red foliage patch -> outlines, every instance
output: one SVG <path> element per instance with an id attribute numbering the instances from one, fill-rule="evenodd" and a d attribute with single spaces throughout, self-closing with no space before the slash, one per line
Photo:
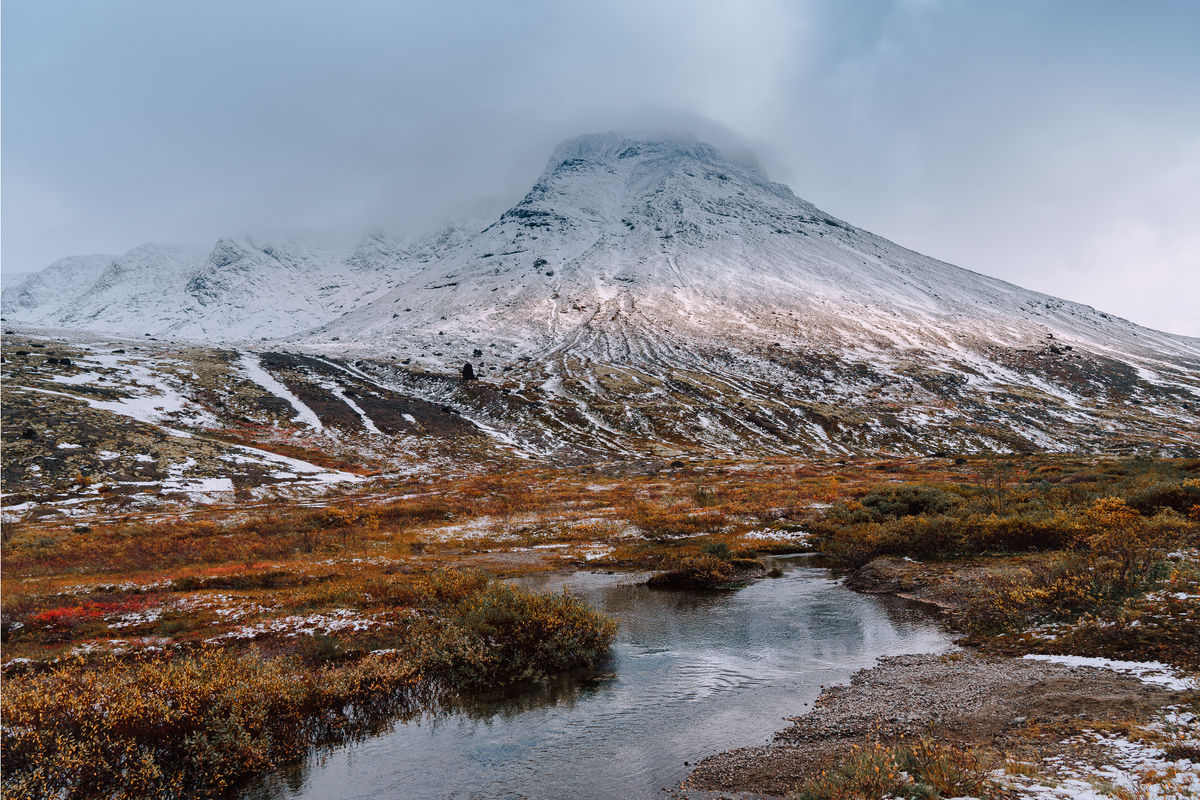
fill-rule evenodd
<path id="1" fill-rule="evenodd" d="M 87 602 L 80 605 L 50 609 L 39 613 L 31 618 L 30 622 L 50 627 L 74 627 L 85 622 L 99 619 L 108 614 L 121 612 L 140 611 L 146 607 L 146 601 L 139 599 L 132 599 L 120 602 Z"/>

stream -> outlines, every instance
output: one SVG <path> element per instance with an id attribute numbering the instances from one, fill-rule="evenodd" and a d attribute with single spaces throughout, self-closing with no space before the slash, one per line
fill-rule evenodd
<path id="1" fill-rule="evenodd" d="M 944 651 L 951 647 L 948 636 L 924 611 L 898 600 L 854 593 L 800 557 L 765 559 L 785 571 L 781 578 L 760 580 L 738 591 L 707 592 L 652 590 L 639 583 L 647 576 L 587 572 L 520 579 L 521 586 L 542 591 L 568 590 L 620 620 L 620 629 L 607 662 L 585 677 L 566 678 L 513 695 L 489 697 L 458 713 L 397 724 L 392 732 L 336 749 L 276 776 L 243 797 L 247 800 L 365 798 L 504 798 L 598 800 L 656 797 L 679 783 L 698 760 L 726 749 L 764 744 L 791 717 L 805 712 L 824 686 L 842 682 L 880 656 Z"/>

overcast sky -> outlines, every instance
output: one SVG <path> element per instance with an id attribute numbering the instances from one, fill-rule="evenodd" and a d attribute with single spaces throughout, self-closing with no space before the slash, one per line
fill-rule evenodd
<path id="1" fill-rule="evenodd" d="M 422 229 L 451 214 L 512 203 L 534 182 L 555 142 L 578 133 L 651 127 L 693 130 L 702 138 L 742 141 L 756 151 L 768 174 L 832 214 L 926 254 L 1178 333 L 1200 334 L 1200 3 L 1189 0 L 1005 0 L 804 0 L 707 2 L 696 0 L 439 2 L 250 0 L 5 0 L 1 14 L 3 272 L 34 270 L 66 254 L 124 251 L 144 241 L 210 242 L 221 235 L 302 229 L 356 232 L 376 224 Z"/>

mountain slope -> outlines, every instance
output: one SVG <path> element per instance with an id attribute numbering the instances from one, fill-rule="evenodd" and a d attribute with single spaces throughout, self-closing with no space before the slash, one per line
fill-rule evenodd
<path id="1" fill-rule="evenodd" d="M 37 321 L 63 307 L 84 292 L 114 260 L 113 255 L 93 255 L 71 256 L 58 260 L 40 271 L 27 276 L 10 285 L 6 282 L 0 304 L 4 317 L 32 321 Z"/>

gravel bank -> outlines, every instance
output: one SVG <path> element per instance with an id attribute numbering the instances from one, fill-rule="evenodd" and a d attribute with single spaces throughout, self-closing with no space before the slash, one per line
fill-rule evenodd
<path id="1" fill-rule="evenodd" d="M 883 658 L 875 667 L 857 672 L 849 685 L 826 688 L 809 712 L 792 720 L 792 725 L 775 735 L 775 742 L 766 746 L 733 750 L 703 760 L 683 785 L 684 797 L 709 797 L 712 792 L 745 796 L 780 796 L 794 791 L 799 784 L 850 751 L 878 737 L 884 740 L 927 734 L 958 744 L 995 747 L 1024 758 L 1042 759 L 1062 754 L 1079 760 L 1097 756 L 1078 743 L 1069 743 L 1054 733 L 1064 721 L 1110 721 L 1143 718 L 1180 699 L 1181 694 L 1145 684 L 1133 677 L 1100 669 L 963 653 Z"/>

